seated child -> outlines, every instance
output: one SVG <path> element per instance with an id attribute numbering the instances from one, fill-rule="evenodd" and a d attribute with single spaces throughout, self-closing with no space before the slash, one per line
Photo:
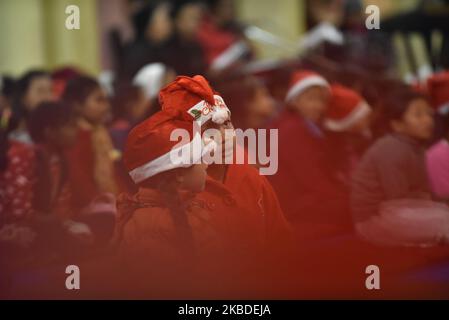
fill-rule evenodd
<path id="1" fill-rule="evenodd" d="M 441 241 L 446 241 L 449 234 L 449 209 L 443 205 L 430 201 L 431 197 L 425 165 L 425 150 L 424 143 L 432 137 L 434 125 L 432 108 L 425 96 L 411 90 L 397 91 L 387 101 L 386 108 L 392 132 L 381 138 L 365 153 L 354 175 L 353 179 L 351 203 L 356 231 L 363 238 L 375 244 L 388 245 L 406 245 L 419 246 L 436 244 Z"/>
<path id="2" fill-rule="evenodd" d="M 324 126 L 327 132 L 327 137 L 329 148 L 329 156 L 332 160 L 336 176 L 349 186 L 352 173 L 359 159 L 371 140 L 370 121 L 372 110 L 365 100 L 355 91 L 349 88 L 334 83 L 331 87 L 331 97 L 329 106 L 324 121 Z"/>
<path id="3" fill-rule="evenodd" d="M 16 123 L 16 127 L 9 135 L 10 139 L 31 145 L 32 142 L 26 127 L 26 122 L 30 112 L 36 108 L 40 103 L 44 102 L 53 101 L 54 97 L 52 85 L 52 80 L 50 76 L 47 72 L 39 70 L 32 70 L 23 75 L 17 82 L 15 85 L 12 103 L 12 109 Z"/>
<path id="4" fill-rule="evenodd" d="M 29 228 L 34 235 L 31 242 L 25 245 L 33 248 L 31 256 L 40 252 L 39 261 L 45 261 L 44 253 L 54 253 L 55 250 L 64 255 L 70 251 L 66 245 L 73 244 L 76 239 L 85 244 L 92 242 L 92 233 L 87 225 L 71 220 L 70 195 L 64 150 L 75 142 L 77 130 L 73 115 L 67 107 L 59 103 L 47 102 L 39 105 L 29 114 L 27 126 L 33 142 L 32 146 L 13 141 L 8 149 L 8 160 L 0 181 L 0 192 L 2 196 L 0 210 L 1 224 L 11 230 Z M 19 239 L 19 243 L 23 242 Z"/>
<path id="5" fill-rule="evenodd" d="M 350 222 L 348 192 L 343 184 L 335 178 L 331 167 L 332 161 L 328 155 L 326 138 L 321 126 L 329 103 L 330 95 L 330 87 L 328 83 L 322 76 L 310 71 L 298 71 L 292 75 L 291 85 L 286 97 L 286 108 L 279 117 L 270 127 L 279 129 L 279 171 L 270 178 L 278 195 L 286 216 L 294 226 L 299 237 L 313 238 L 337 233 L 350 229 Z"/>
<path id="6" fill-rule="evenodd" d="M 72 191 L 72 203 L 74 207 L 80 211 L 90 204 L 97 197 L 105 193 L 115 194 L 117 191 L 117 184 L 115 172 L 115 163 L 120 157 L 119 152 L 114 148 L 108 131 L 105 125 L 110 113 L 110 107 L 106 94 L 95 79 L 85 76 L 81 76 L 69 81 L 62 96 L 62 101 L 67 104 L 74 110 L 78 127 L 78 134 L 75 145 L 67 151 L 69 163 L 69 179 Z"/>
<path id="7" fill-rule="evenodd" d="M 207 171 L 211 181 L 206 186 L 205 194 L 214 192 L 212 185 L 221 188 L 226 188 L 232 193 L 239 207 L 246 208 L 245 214 L 254 219 L 253 227 L 254 235 L 261 235 L 267 248 L 278 250 L 284 250 L 291 241 L 291 231 L 280 206 L 277 196 L 267 178 L 259 174 L 257 169 L 247 163 L 241 164 L 234 162 L 228 164 L 224 161 L 227 155 L 235 149 L 242 146 L 236 146 L 234 135 L 230 134 L 224 134 L 226 130 L 234 133 L 234 126 L 231 120 L 231 114 L 224 100 L 214 90 L 203 76 L 185 77 L 180 75 L 176 80 L 161 90 L 160 97 L 162 111 L 176 114 L 190 124 L 200 122 L 202 134 L 211 129 L 221 132 L 221 141 L 219 147 L 222 152 L 222 161 L 216 161 L 209 166 Z M 266 100 L 266 92 L 262 90 L 262 100 Z M 198 119 L 193 111 L 200 111 Z M 208 104 L 215 107 L 210 111 Z"/>
<path id="8" fill-rule="evenodd" d="M 217 188 L 207 198 L 199 196 L 207 184 L 207 165 L 202 163 L 201 157 L 217 147 L 214 141 L 202 146 L 201 155 L 191 151 L 190 146 L 202 140 L 197 133 L 192 139 L 192 126 L 188 122 L 172 119 L 168 115 L 162 122 L 160 117 L 153 116 L 135 127 L 129 134 L 124 154 L 124 163 L 132 179 L 140 188 L 134 196 L 122 194 L 118 200 L 119 215 L 117 221 L 115 242 L 118 246 L 120 255 L 123 259 L 127 271 L 133 270 L 138 274 L 152 272 L 157 275 L 168 270 L 178 270 L 192 267 L 223 268 L 223 263 L 240 263 L 240 259 L 249 253 L 246 240 L 250 225 L 245 223 L 235 204 L 224 189 Z M 190 135 L 190 140 L 181 145 L 176 141 L 170 141 L 171 132 L 178 128 L 185 129 Z M 190 163 L 181 163 L 171 160 L 172 155 L 181 148 L 190 155 Z M 241 257 L 236 260 L 225 258 L 230 256 Z"/>

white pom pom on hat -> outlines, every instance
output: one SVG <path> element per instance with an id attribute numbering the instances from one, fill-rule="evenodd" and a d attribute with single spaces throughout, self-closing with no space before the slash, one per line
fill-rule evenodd
<path id="1" fill-rule="evenodd" d="M 212 114 L 212 118 L 211 119 L 214 123 L 222 125 L 220 124 L 222 124 L 228 120 L 229 120 L 229 113 L 228 109 L 221 108 L 217 108 Z"/>

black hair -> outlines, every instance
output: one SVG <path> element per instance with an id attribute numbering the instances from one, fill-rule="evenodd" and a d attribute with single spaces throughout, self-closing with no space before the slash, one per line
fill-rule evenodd
<path id="1" fill-rule="evenodd" d="M 44 102 L 39 105 L 36 109 L 31 112 L 28 118 L 27 124 L 30 135 L 32 139 L 35 143 L 40 143 L 45 142 L 45 130 L 49 128 L 58 128 L 62 127 L 72 121 L 73 117 L 73 112 L 71 108 L 67 105 L 60 102 Z"/>
<path id="2" fill-rule="evenodd" d="M 114 119 L 119 119 L 123 118 L 128 119 L 129 109 L 127 108 L 138 100 L 141 93 L 141 89 L 135 85 L 127 84 L 120 84 L 116 89 L 116 93 L 112 100 L 112 108 L 114 115 Z"/>
<path id="3" fill-rule="evenodd" d="M 411 102 L 415 100 L 421 99 L 429 101 L 428 97 L 424 94 L 420 92 L 416 91 L 411 88 L 402 88 L 398 90 L 394 90 L 387 95 L 383 105 L 384 109 L 385 117 L 389 122 L 395 120 L 401 120 L 407 111 L 409 107 Z"/>
<path id="4" fill-rule="evenodd" d="M 136 40 L 140 40 L 144 38 L 146 29 L 158 4 L 159 3 L 153 1 L 153 2 L 148 3 L 132 16 L 132 21 L 135 33 L 135 36 Z"/>
<path id="5" fill-rule="evenodd" d="M 32 70 L 23 75 L 16 83 L 14 86 L 14 92 L 12 102 L 12 107 L 15 119 L 20 122 L 20 121 L 28 116 L 28 111 L 26 107 L 23 102 L 23 100 L 27 93 L 32 83 L 36 78 L 45 77 L 50 77 L 49 73 L 43 70 Z"/>
<path id="6" fill-rule="evenodd" d="M 204 2 L 207 7 L 212 11 L 216 10 L 217 6 L 219 5 L 221 0 L 205 0 Z"/>
<path id="7" fill-rule="evenodd" d="M 62 101 L 68 105 L 74 111 L 76 106 L 84 104 L 89 95 L 100 87 L 98 81 L 91 77 L 87 76 L 79 76 L 69 81 L 66 86 L 62 95 Z"/>
<path id="8" fill-rule="evenodd" d="M 1 78 L 0 83 L 1 81 L 0 90 L 0 94 L 8 99 L 12 99 L 13 97 L 14 92 L 16 83 L 14 79 L 12 77 L 8 76 L 0 76 Z"/>

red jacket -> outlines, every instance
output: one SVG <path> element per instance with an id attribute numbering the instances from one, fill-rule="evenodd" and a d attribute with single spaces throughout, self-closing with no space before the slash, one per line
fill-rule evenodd
<path id="1" fill-rule="evenodd" d="M 122 194 L 119 198 L 118 203 L 119 214 L 117 219 L 116 240 L 119 245 L 121 254 L 129 263 L 134 270 L 137 262 L 142 265 L 146 264 L 163 266 L 175 264 L 189 264 L 192 262 L 203 267 L 207 265 L 221 266 L 223 261 L 232 260 L 239 261 L 253 255 L 261 245 L 261 236 L 257 234 L 254 222 L 238 205 L 233 196 L 222 184 L 209 179 L 207 183 L 207 191 L 196 195 L 186 194 L 181 194 L 185 209 L 188 224 L 191 230 L 191 251 L 186 243 L 188 240 L 177 227 L 165 200 L 159 191 L 150 189 L 139 189 L 138 193 L 131 197 Z"/>
<path id="2" fill-rule="evenodd" d="M 290 226 L 285 218 L 275 192 L 266 178 L 260 175 L 256 168 L 247 164 L 230 164 L 227 169 L 224 185 L 235 194 L 236 199 L 240 206 L 245 207 L 254 217 L 257 224 L 263 231 L 264 239 L 268 245 L 274 246 L 291 241 L 291 231 Z"/>
<path id="3" fill-rule="evenodd" d="M 347 188 L 334 177 L 334 172 L 331 168 L 332 160 L 328 152 L 325 137 L 318 127 L 313 124 L 309 123 L 292 111 L 285 110 L 271 127 L 279 129 L 279 166 L 277 174 L 269 177 L 279 197 L 281 204 L 288 219 L 295 225 L 302 225 L 306 231 L 316 232 L 313 230 L 306 230 L 311 226 L 329 227 L 331 229 L 349 228 L 351 221 L 349 206 L 349 194 Z"/>

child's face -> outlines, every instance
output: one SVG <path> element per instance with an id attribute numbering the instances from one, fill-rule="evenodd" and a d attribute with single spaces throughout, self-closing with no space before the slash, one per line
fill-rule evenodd
<path id="1" fill-rule="evenodd" d="M 23 101 L 28 111 L 34 110 L 37 106 L 43 102 L 47 102 L 52 101 L 54 97 L 51 78 L 47 76 L 40 76 L 42 77 L 37 77 L 32 80 L 27 91 Z"/>
<path id="2" fill-rule="evenodd" d="M 207 170 L 208 164 L 195 164 L 190 167 L 183 170 L 180 177 L 180 187 L 185 190 L 191 191 L 196 193 L 204 191 L 207 175 Z"/>
<path id="3" fill-rule="evenodd" d="M 411 102 L 408 107 L 401 120 L 399 121 L 393 121 L 392 124 L 394 131 L 410 136 L 410 137 L 422 140 L 427 140 L 431 138 L 433 133 L 434 125 L 433 114 L 433 110 L 427 101 L 423 99 L 416 99 Z"/>
<path id="4" fill-rule="evenodd" d="M 103 89 L 97 88 L 88 96 L 84 103 L 81 107 L 81 115 L 92 124 L 101 124 L 105 122 L 109 116 L 110 108 L 109 102 L 106 94 Z"/>
<path id="5" fill-rule="evenodd" d="M 328 89 L 319 86 L 315 86 L 305 90 L 305 91 L 295 97 L 291 103 L 295 110 L 302 115 L 306 119 L 318 123 L 321 121 L 327 108 L 330 95 Z"/>

